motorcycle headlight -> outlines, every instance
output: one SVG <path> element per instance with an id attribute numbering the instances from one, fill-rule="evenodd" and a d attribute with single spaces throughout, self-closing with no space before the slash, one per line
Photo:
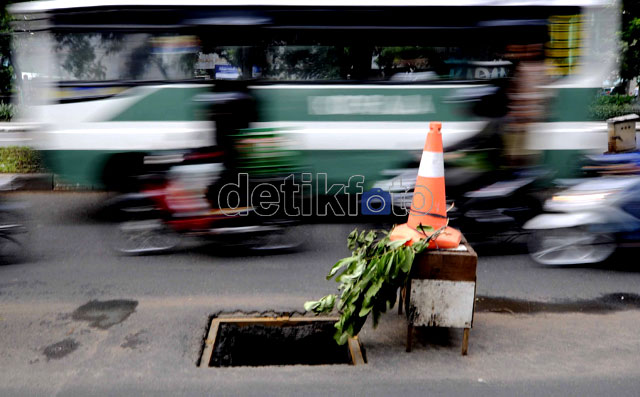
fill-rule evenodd
<path id="1" fill-rule="evenodd" d="M 615 192 L 609 191 L 605 192 L 599 192 L 579 193 L 561 194 L 553 196 L 551 200 L 555 203 L 574 203 L 578 204 L 583 203 L 596 202 L 604 200 Z"/>

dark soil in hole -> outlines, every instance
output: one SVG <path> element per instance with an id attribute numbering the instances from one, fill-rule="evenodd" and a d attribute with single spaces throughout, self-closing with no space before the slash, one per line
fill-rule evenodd
<path id="1" fill-rule="evenodd" d="M 216 343 L 209 365 L 214 367 L 237 366 L 294 365 L 351 364 L 352 360 L 347 345 L 339 346 L 333 338 L 335 331 L 334 322 L 316 322 L 278 326 L 252 325 L 240 326 L 230 323 L 220 323 Z"/>

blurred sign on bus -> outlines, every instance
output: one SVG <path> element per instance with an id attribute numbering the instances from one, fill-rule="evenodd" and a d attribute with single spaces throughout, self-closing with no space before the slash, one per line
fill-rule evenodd
<path id="1" fill-rule="evenodd" d="M 215 65 L 215 78 L 219 80 L 234 80 L 239 79 L 240 73 L 237 67 L 230 65 Z"/>

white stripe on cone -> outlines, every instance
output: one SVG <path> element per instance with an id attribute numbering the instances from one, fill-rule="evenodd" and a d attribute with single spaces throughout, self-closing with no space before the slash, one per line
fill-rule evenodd
<path id="1" fill-rule="evenodd" d="M 435 178 L 436 177 L 444 177 L 443 153 L 437 153 L 433 152 L 423 151 L 418 172 L 418 176 L 425 177 Z"/>

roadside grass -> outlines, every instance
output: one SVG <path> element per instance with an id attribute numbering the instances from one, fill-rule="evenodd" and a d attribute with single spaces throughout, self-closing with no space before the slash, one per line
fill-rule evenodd
<path id="1" fill-rule="evenodd" d="M 0 147 L 0 173 L 33 173 L 43 171 L 42 161 L 40 155 L 37 151 L 27 147 L 11 146 L 9 147 Z"/>

